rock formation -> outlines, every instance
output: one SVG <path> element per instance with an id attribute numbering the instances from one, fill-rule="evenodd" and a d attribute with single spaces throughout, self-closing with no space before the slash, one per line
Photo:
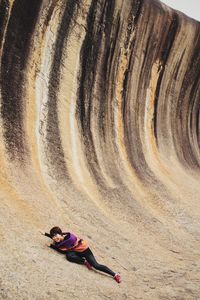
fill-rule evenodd
<path id="1" fill-rule="evenodd" d="M 0 239 L 1 243 L 0 254 L 0 299 L 13 299 L 91 299 L 198 299 L 200 291 L 200 255 L 200 198 L 199 194 L 200 164 L 200 125 L 199 121 L 200 93 L 200 23 L 156 0 L 0 0 L 0 165 Z M 78 265 L 71 264 L 45 246 L 46 239 L 39 234 L 39 230 L 47 230 L 56 224 L 87 239 L 98 260 L 121 273 L 123 281 L 120 287 L 109 277 L 88 271 Z"/>

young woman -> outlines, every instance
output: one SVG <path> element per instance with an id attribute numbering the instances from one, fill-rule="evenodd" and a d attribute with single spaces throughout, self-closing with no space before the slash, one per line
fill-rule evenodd
<path id="1" fill-rule="evenodd" d="M 62 230 L 58 227 L 54 227 L 50 230 L 50 234 L 46 233 L 40 233 L 50 238 L 55 242 L 49 246 L 49 247 L 54 249 L 59 252 L 65 254 L 68 261 L 80 264 L 84 264 L 87 268 L 91 270 L 92 268 L 93 267 L 98 270 L 108 274 L 112 276 L 118 284 L 119 283 L 121 282 L 121 276 L 117 273 L 115 273 L 106 266 L 104 265 L 99 264 L 96 260 L 92 252 L 86 242 L 82 239 L 77 238 L 77 236 L 72 233 L 68 232 L 62 232 Z"/>

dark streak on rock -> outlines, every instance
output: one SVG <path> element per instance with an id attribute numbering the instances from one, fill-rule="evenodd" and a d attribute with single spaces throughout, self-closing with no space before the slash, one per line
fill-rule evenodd
<path id="1" fill-rule="evenodd" d="M 72 0 L 68 0 L 66 4 L 65 10 L 63 15 L 61 24 L 58 32 L 56 41 L 55 46 L 55 51 L 50 75 L 49 86 L 49 96 L 47 122 L 47 146 L 48 156 L 51 162 L 55 165 L 60 177 L 65 178 L 67 173 L 65 162 L 64 154 L 61 141 L 58 116 L 57 109 L 57 93 L 59 89 L 59 86 L 61 71 L 60 69 L 62 64 L 63 51 L 65 46 L 65 43 L 71 29 L 71 24 L 75 15 L 77 11 L 78 6 L 76 1 Z"/>
<path id="2" fill-rule="evenodd" d="M 77 114 L 80 121 L 81 127 L 84 136 L 90 132 L 90 121 L 91 99 L 91 95 L 93 87 L 94 79 L 94 74 L 97 62 L 97 58 L 99 45 L 98 45 L 100 34 L 97 37 L 96 26 L 96 18 L 98 1 L 93 0 L 90 7 L 87 19 L 87 33 L 83 42 L 80 55 L 81 57 L 81 65 L 79 91 L 78 89 Z M 90 135 L 91 137 L 91 132 Z"/>
<path id="3" fill-rule="evenodd" d="M 199 101 L 200 97 L 200 89 L 199 91 L 200 83 L 200 61 L 199 61 L 196 74 L 196 79 L 195 79 L 191 89 L 191 92 L 189 96 L 190 101 L 189 104 L 191 108 L 190 111 L 190 118 L 191 122 L 189 128 L 191 132 L 195 136 L 196 133 L 197 142 L 198 141 L 199 135 L 199 129 L 200 131 L 199 124 L 199 113 L 200 105 Z M 195 154 L 193 157 L 193 166 L 199 166 L 199 162 L 198 159 L 195 158 Z M 195 119 L 195 128 L 193 128 L 192 121 L 194 117 Z M 191 145 L 191 152 L 193 148 L 193 145 Z"/>
<path id="4" fill-rule="evenodd" d="M 143 153 L 138 150 L 142 148 L 139 131 L 139 125 L 138 120 L 136 116 L 139 114 L 140 106 L 139 100 L 135 105 L 129 95 L 131 89 L 133 89 L 134 82 L 132 80 L 132 69 L 134 65 L 136 57 L 137 45 L 137 34 L 139 37 L 142 33 L 137 30 L 137 22 L 139 22 L 139 16 L 141 12 L 142 8 L 143 1 L 140 1 L 140 6 L 137 7 L 137 9 L 132 8 L 133 11 L 137 12 L 136 16 L 133 20 L 134 24 L 131 25 L 132 31 L 136 30 L 134 40 L 130 43 L 128 53 L 129 57 L 127 57 L 128 62 L 128 66 L 126 70 L 124 75 L 123 90 L 122 94 L 123 100 L 122 112 L 124 124 L 124 131 L 125 143 L 129 160 L 132 166 L 136 172 L 139 178 L 148 182 L 148 178 L 154 178 L 154 176 L 147 164 Z M 152 43 L 154 43 L 154 36 L 149 37 L 147 42 L 142 65 L 140 77 L 142 77 L 142 72 L 147 78 L 147 69 L 152 69 L 147 60 L 149 56 L 147 55 L 153 55 L 151 50 L 152 48 Z M 141 170 L 145 169 L 145 175 Z M 146 30 L 144 26 L 144 34 Z M 125 44 L 127 48 L 129 46 Z M 129 31 L 129 36 L 131 33 Z"/>
<path id="5" fill-rule="evenodd" d="M 197 140 L 199 148 L 200 148 L 200 106 L 199 106 L 196 112 L 196 128 Z"/>
<path id="6" fill-rule="evenodd" d="M 185 48 L 184 50 L 179 61 L 177 63 L 174 76 L 174 79 L 177 80 L 178 73 L 182 62 L 183 60 L 183 59 L 185 52 Z"/>
<path id="7" fill-rule="evenodd" d="M 147 41 L 146 46 L 144 52 L 144 58 L 142 63 L 141 72 L 145 74 L 146 73 L 147 65 L 147 64 L 149 60 L 151 64 L 151 59 L 154 54 L 152 50 L 152 46 L 155 42 L 155 38 L 154 35 L 149 35 Z M 150 32 L 152 31 L 153 33 L 153 24 L 149 25 L 147 26 L 151 26 Z M 149 66 L 149 70 L 150 68 L 152 66 Z"/>
<path id="8" fill-rule="evenodd" d="M 100 94 L 99 116 L 98 120 L 100 131 L 101 129 L 102 136 L 105 142 L 106 126 L 106 113 L 108 110 L 108 96 L 110 84 L 110 76 L 112 71 L 111 67 L 114 55 L 114 50 L 116 45 L 117 37 L 119 32 L 120 22 L 118 18 L 115 22 L 115 26 L 113 26 L 114 19 L 114 9 L 115 1 L 111 1 L 105 3 L 100 24 L 103 24 L 104 30 L 104 37 L 101 42 L 102 46 L 102 52 L 103 52 L 101 61 L 100 70 L 101 80 L 98 87 Z M 113 32 L 114 29 L 114 34 Z"/>
<path id="9" fill-rule="evenodd" d="M 131 53 L 129 59 L 128 67 L 125 72 L 124 76 L 123 87 L 122 97 L 123 101 L 122 112 L 124 124 L 126 125 L 126 116 L 127 110 L 126 112 L 127 105 L 126 107 L 127 102 L 128 92 L 129 88 L 128 90 L 128 83 L 130 83 L 129 80 L 129 74 L 130 72 L 133 59 L 133 53 L 135 52 L 131 51 Z M 134 49 L 132 46 L 132 50 Z"/>
<path id="10" fill-rule="evenodd" d="M 110 59 L 110 63 L 106 66 L 107 76 L 106 80 L 108 80 L 110 76 L 111 72 L 112 74 L 112 69 L 111 69 L 113 64 L 114 54 L 116 50 L 116 47 L 119 35 L 120 29 L 121 20 L 120 15 L 119 12 L 116 18 L 115 23 L 116 29 L 114 28 L 115 31 L 114 32 L 111 38 L 111 45 L 110 45 L 108 54 Z M 108 72 L 107 70 L 108 68 Z"/>
<path id="11" fill-rule="evenodd" d="M 108 48 L 107 53 L 107 57 L 105 61 L 104 74 L 104 85 L 107 91 L 106 102 L 106 104 L 104 101 L 104 106 L 100 109 L 103 111 L 105 118 L 105 122 L 103 122 L 101 126 L 103 137 L 104 142 L 106 143 L 107 141 L 108 132 L 112 131 L 113 129 L 113 135 L 114 133 L 114 128 L 112 128 L 112 124 L 114 124 L 114 115 L 112 112 L 113 105 L 112 103 L 115 96 L 115 92 L 116 86 L 115 87 L 116 79 L 116 74 L 118 66 L 116 59 L 117 55 L 116 54 L 120 50 L 117 48 L 118 44 L 119 39 L 120 41 L 121 27 L 121 20 L 120 13 L 118 13 L 115 18 L 114 22 L 115 26 L 113 26 L 111 35 L 107 45 Z M 110 41 L 110 46 L 109 44 Z M 109 126 L 109 131 L 108 129 Z"/>
<path id="12" fill-rule="evenodd" d="M 163 76 L 165 70 L 165 66 L 171 50 L 173 43 L 175 39 L 179 24 L 178 17 L 177 13 L 173 13 L 173 18 L 168 31 L 165 35 L 166 29 L 165 25 L 163 28 L 163 35 L 165 38 L 164 42 L 162 46 L 162 52 L 159 54 L 158 55 L 162 68 L 160 72 L 156 88 L 155 96 L 154 111 L 154 125 L 153 123 L 154 129 L 154 134 L 157 141 L 157 122 L 158 106 L 158 102 L 160 90 L 161 85 Z"/>
<path id="13" fill-rule="evenodd" d="M 141 14 L 141 12 L 144 0 L 136 0 L 135 2 L 134 0 L 133 9 L 133 15 L 135 16 L 134 21 L 134 25 L 136 25 Z"/>
<path id="14" fill-rule="evenodd" d="M 112 7 L 115 1 L 99 1 L 93 0 L 90 7 L 87 19 L 87 32 L 81 48 L 81 67 L 79 79 L 79 89 L 77 95 L 78 98 L 77 103 L 77 109 L 76 113 L 77 117 L 80 121 L 81 128 L 83 141 L 86 149 L 85 151 L 88 162 L 88 166 L 99 184 L 103 183 L 102 179 L 99 174 L 99 167 L 98 160 L 96 154 L 93 140 L 91 130 L 91 116 L 93 105 L 96 100 L 94 94 L 94 86 L 96 75 L 96 69 L 99 62 L 99 58 L 101 46 L 104 36 L 105 35 L 109 35 L 110 30 L 109 27 L 110 25 L 111 27 L 113 10 Z M 103 103 L 105 94 L 103 92 L 102 99 Z M 108 24 L 106 29 L 105 24 Z"/>
<path id="15" fill-rule="evenodd" d="M 141 90 L 138 90 L 136 98 L 144 97 L 143 89 L 149 85 L 150 75 L 151 77 L 152 62 L 154 62 L 156 55 L 158 41 L 156 36 L 157 30 L 153 22 L 149 22 L 148 25 L 143 23 L 142 19 L 139 19 L 140 23 L 139 27 L 140 29 L 141 24 L 144 25 L 142 33 L 141 30 L 137 30 L 137 23 L 135 29 L 135 37 L 130 48 L 131 54 L 128 67 L 125 73 L 123 92 L 123 99 L 124 103 L 123 107 L 124 129 L 125 143 L 129 160 L 133 168 L 136 172 L 138 177 L 144 182 L 149 183 L 155 185 L 157 189 L 164 190 L 164 187 L 162 183 L 158 181 L 155 175 L 149 167 L 147 163 L 143 152 L 139 150 L 143 148 L 140 132 L 140 123 L 138 115 L 143 114 L 144 108 L 144 104 L 140 101 L 133 102 L 129 95 L 130 90 L 133 89 L 134 83 L 132 79 L 132 70 L 136 59 L 141 59 L 135 55 L 137 53 L 138 39 L 143 35 L 147 35 L 147 38 L 145 46 L 145 50 L 141 67 L 140 75 L 138 75 L 140 78 L 140 82 Z M 151 18 L 151 10 L 147 10 L 148 16 L 145 16 L 145 18 Z M 143 7 L 140 7 L 140 11 L 142 11 Z M 147 31 L 147 26 L 148 28 L 148 34 Z"/>
<path id="16" fill-rule="evenodd" d="M 31 4 L 26 0 L 23 0 L 14 2 L 7 29 L 3 51 L 2 60 L 0 79 L 2 95 L 2 108 L 1 113 L 3 121 L 4 135 L 7 150 L 11 160 L 18 159 L 23 161 L 25 153 L 27 154 L 27 151 L 25 133 L 23 121 L 24 115 L 24 108 L 25 104 L 23 101 L 25 78 L 26 68 L 28 61 L 28 57 L 30 49 L 30 45 L 32 34 L 34 30 L 40 6 L 42 1 L 38 0 L 32 0 Z"/>
<path id="17" fill-rule="evenodd" d="M 49 9 L 48 8 L 48 12 L 44 21 L 45 28 L 46 27 L 47 27 L 51 19 L 53 12 L 55 8 L 56 3 L 54 2 L 53 1 Z"/>
<path id="18" fill-rule="evenodd" d="M 135 39 L 130 44 L 130 38 L 134 31 L 136 26 L 141 12 L 143 1 L 144 0 L 139 0 L 141 1 L 132 1 L 132 4 L 128 18 L 127 32 L 126 36 L 126 40 L 124 44 L 124 48 L 128 50 L 128 46 L 129 48 L 130 54 L 128 58 L 128 67 L 125 71 L 124 76 L 123 86 L 122 97 L 123 101 L 122 110 L 123 119 L 125 122 L 126 110 L 126 97 L 128 94 L 128 76 L 130 71 L 132 59 L 133 59 L 133 54 Z"/>
<path id="19" fill-rule="evenodd" d="M 196 138 L 198 143 L 199 130 L 198 126 L 199 118 L 198 114 L 199 108 L 199 103 L 200 71 L 200 51 L 199 53 L 200 45 L 200 33 L 198 29 L 195 40 L 194 49 L 190 59 L 190 62 L 186 71 L 184 81 L 183 79 L 182 88 L 179 97 L 179 105 L 177 105 L 177 114 L 179 122 L 177 125 L 178 134 L 180 146 L 181 148 L 179 152 L 180 156 L 188 166 L 195 168 L 199 168 L 199 158 L 197 158 L 195 152 L 193 151 L 193 147 L 194 139 L 191 144 L 189 136 L 193 136 L 193 140 L 196 132 Z M 193 129 L 192 121 L 196 116 L 196 125 Z M 187 95 L 187 90 L 190 90 L 190 94 L 189 94 L 186 99 L 185 95 Z M 187 144 L 187 147 L 184 146 Z"/>
<path id="20" fill-rule="evenodd" d="M 199 49 L 200 45 L 200 37 L 198 36 L 196 40 L 196 45 L 194 49 L 193 55 L 191 57 L 191 62 L 188 66 L 183 82 L 182 87 L 179 98 L 179 103 L 177 106 L 177 113 L 178 117 L 177 128 L 177 134 L 179 138 L 179 142 L 180 148 L 179 155 L 180 159 L 184 161 L 185 165 L 186 163 L 188 167 L 195 167 L 199 166 L 199 160 L 196 156 L 192 149 L 193 149 L 193 144 L 188 143 L 190 131 L 194 139 L 195 132 L 195 128 L 191 128 L 188 123 L 190 119 L 195 117 L 196 113 L 199 109 L 199 93 L 200 79 L 199 81 L 200 75 L 200 55 L 197 49 Z M 185 96 L 190 89 L 190 95 L 186 98 Z M 198 140 L 198 130 L 196 126 L 197 138 Z M 189 117 L 189 111 L 192 114 Z M 196 100 L 197 104 L 193 105 Z M 189 146 L 185 147 L 186 143 Z M 196 122 L 198 123 L 198 117 Z"/>

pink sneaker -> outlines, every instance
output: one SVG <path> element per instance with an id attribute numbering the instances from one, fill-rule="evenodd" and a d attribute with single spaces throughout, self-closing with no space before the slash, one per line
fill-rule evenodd
<path id="1" fill-rule="evenodd" d="M 114 277 L 114 278 L 117 283 L 121 283 L 121 278 L 120 274 L 116 273 Z"/>
<path id="2" fill-rule="evenodd" d="M 87 260 L 85 260 L 84 265 L 90 270 L 92 270 L 92 266 L 90 264 Z"/>

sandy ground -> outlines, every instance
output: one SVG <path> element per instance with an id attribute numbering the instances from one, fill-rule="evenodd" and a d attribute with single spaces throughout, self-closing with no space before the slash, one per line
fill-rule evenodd
<path id="1" fill-rule="evenodd" d="M 0 266 L 1 270 L 0 283 L 0 298 L 8 300 L 13 299 L 43 300 L 48 299 L 100 299 L 142 299 L 195 300 L 199 299 L 200 289 L 200 270 L 199 241 L 193 239 L 179 242 L 175 240 L 171 241 L 159 235 L 159 227 L 157 236 L 146 229 L 141 225 L 134 226 L 121 220 L 115 223 L 109 220 L 94 220 L 96 216 L 87 221 L 83 218 L 75 219 L 83 224 L 79 235 L 87 240 L 98 262 L 106 265 L 116 272 L 120 272 L 122 279 L 121 284 L 117 284 L 110 276 L 97 271 L 89 271 L 86 267 L 68 262 L 63 254 L 58 253 L 47 247 L 50 240 L 39 233 L 40 229 L 48 231 L 48 227 L 44 225 L 45 220 L 36 226 L 30 222 L 29 218 L 24 219 L 22 224 L 19 218 L 16 223 L 17 216 L 11 213 L 3 227 L 9 226 L 9 231 L 5 234 L 3 228 L 1 233 Z M 93 225 L 95 221 L 98 226 Z M 72 231 L 69 227 L 64 227 Z M 75 228 L 74 224 L 70 225 Z"/>

